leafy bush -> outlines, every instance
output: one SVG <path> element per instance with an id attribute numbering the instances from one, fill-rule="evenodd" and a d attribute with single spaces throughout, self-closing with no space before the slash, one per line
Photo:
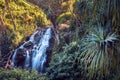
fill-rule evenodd
<path id="1" fill-rule="evenodd" d="M 45 77 L 41 75 L 34 71 L 35 72 L 30 73 L 29 71 L 21 69 L 17 69 L 9 70 L 8 71 L 3 69 L 0 69 L 0 80 L 45 80 Z"/>
<path id="2" fill-rule="evenodd" d="M 79 47 L 80 45 L 75 41 L 76 42 L 71 42 L 70 45 L 66 45 L 64 51 L 60 52 L 59 53 L 54 55 L 50 64 L 50 68 L 49 66 L 47 74 L 50 80 L 77 80 L 81 78 L 82 80 L 83 76 L 82 73 L 83 67 L 82 69 L 81 61 L 79 57 L 80 53 L 79 51 Z"/>

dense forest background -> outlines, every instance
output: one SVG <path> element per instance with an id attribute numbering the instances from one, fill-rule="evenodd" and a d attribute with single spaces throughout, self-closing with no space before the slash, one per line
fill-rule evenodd
<path id="1" fill-rule="evenodd" d="M 0 0 L 0 80 L 120 80 L 120 24 L 120 0 Z M 19 68 L 10 70 L 6 70 L 5 67 L 10 55 L 11 55 L 11 52 L 21 44 L 27 40 L 30 36 L 36 29 L 40 29 L 46 26 L 47 25 L 54 25 L 53 29 L 57 32 L 54 34 L 56 34 L 54 48 L 52 54 L 51 60 L 45 74 L 41 74 L 36 71 L 35 72 L 31 72 L 28 70 L 23 69 Z"/>

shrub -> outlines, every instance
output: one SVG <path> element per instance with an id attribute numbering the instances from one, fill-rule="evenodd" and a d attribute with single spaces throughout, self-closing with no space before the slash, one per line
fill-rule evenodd
<path id="1" fill-rule="evenodd" d="M 39 74 L 35 71 L 31 73 L 29 71 L 21 69 L 16 69 L 10 70 L 0 69 L 0 80 L 44 80 L 45 78 L 45 77 Z"/>
<path id="2" fill-rule="evenodd" d="M 50 68 L 49 66 L 47 74 L 50 80 L 77 80 L 81 78 L 82 80 L 83 76 L 82 73 L 83 69 L 81 63 L 81 61 L 79 57 L 80 53 L 79 52 L 79 48 L 80 44 L 79 46 L 78 42 L 74 41 L 69 44 L 71 45 L 67 45 L 63 48 L 65 48 L 62 52 L 58 52 L 60 53 L 54 55 L 50 64 Z"/>

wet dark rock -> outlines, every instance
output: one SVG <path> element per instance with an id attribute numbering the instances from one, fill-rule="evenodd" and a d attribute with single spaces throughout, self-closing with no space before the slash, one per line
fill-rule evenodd
<path id="1" fill-rule="evenodd" d="M 38 43 L 41 37 L 38 32 L 36 35 L 35 33 L 34 40 Z"/>
<path id="2" fill-rule="evenodd" d="M 29 41 L 24 44 L 24 48 L 28 49 L 32 49 L 34 45 L 31 41 Z"/>
<path id="3" fill-rule="evenodd" d="M 26 41 L 28 41 L 30 38 L 30 36 L 27 36 L 25 40 Z"/>
<path id="4" fill-rule="evenodd" d="M 53 49 L 54 45 L 54 38 L 51 38 L 49 41 L 49 46 L 47 50 L 51 51 Z"/>
<path id="5" fill-rule="evenodd" d="M 54 43 L 55 39 L 54 38 L 54 34 L 52 30 L 52 35 L 53 35 L 49 41 L 49 47 L 48 47 L 46 52 L 47 58 L 46 63 L 46 67 L 48 67 L 51 59 L 53 47 L 54 47 Z"/>
<path id="6" fill-rule="evenodd" d="M 16 55 L 21 55 L 26 54 L 26 50 L 21 48 L 18 48 L 16 53 L 18 54 Z"/>
<path id="7" fill-rule="evenodd" d="M 19 66 L 23 67 L 26 55 L 26 50 L 24 49 L 19 48 L 16 53 L 15 62 L 16 60 L 16 66 L 18 67 Z"/>

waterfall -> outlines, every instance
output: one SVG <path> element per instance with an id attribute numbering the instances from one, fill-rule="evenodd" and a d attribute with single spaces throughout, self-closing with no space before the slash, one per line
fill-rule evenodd
<path id="1" fill-rule="evenodd" d="M 34 32 L 32 36 L 31 36 L 29 41 L 34 42 L 34 35 L 38 33 L 38 31 L 37 31 L 35 32 Z"/>
<path id="2" fill-rule="evenodd" d="M 18 67 L 20 66 L 26 69 L 29 68 L 33 69 L 31 70 L 36 70 L 40 72 L 45 72 L 46 65 L 47 59 L 47 51 L 49 47 L 53 47 L 49 44 L 51 44 L 50 41 L 53 37 L 52 36 L 52 31 L 51 27 L 43 29 L 42 30 L 34 32 L 32 36 L 31 36 L 29 40 L 22 45 L 16 49 L 15 49 L 14 53 L 12 57 L 12 62 L 14 65 L 14 66 Z"/>
<path id="3" fill-rule="evenodd" d="M 30 58 L 29 51 L 26 51 L 27 55 L 26 54 L 25 64 L 25 68 L 28 68 L 30 65 Z"/>
<path id="4" fill-rule="evenodd" d="M 15 59 L 17 51 L 17 49 L 14 51 L 14 55 L 12 57 L 12 63 L 15 63 Z M 10 65 L 13 66 L 14 66 L 14 64 Z"/>
<path id="5" fill-rule="evenodd" d="M 51 28 L 47 29 L 47 30 L 44 35 L 40 40 L 37 48 L 35 50 L 34 48 L 34 52 L 33 50 L 34 54 L 32 58 L 32 69 L 35 70 L 33 69 L 37 70 L 41 70 L 39 71 L 42 72 L 44 65 L 44 64 L 46 61 L 46 53 L 45 55 L 46 51 L 47 47 L 48 49 L 49 44 L 49 40 L 51 37 Z"/>

